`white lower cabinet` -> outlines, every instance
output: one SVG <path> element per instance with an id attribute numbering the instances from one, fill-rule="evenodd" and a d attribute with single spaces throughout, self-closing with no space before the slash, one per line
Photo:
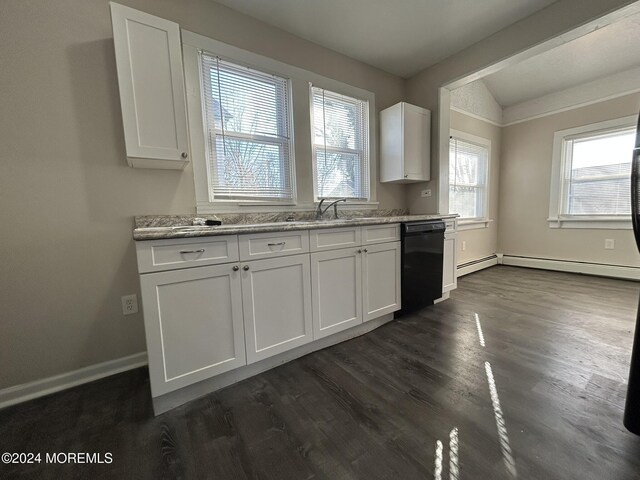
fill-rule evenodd
<path id="1" fill-rule="evenodd" d="M 233 269 L 234 264 L 224 264 L 141 275 L 141 287 L 148 352 L 151 389 L 154 397 L 236 368 L 246 364 L 242 306 L 240 272 Z"/>
<path id="2" fill-rule="evenodd" d="M 313 338 L 311 303 L 311 290 L 310 259 L 308 254 L 246 262 L 242 267 L 242 293 L 246 339 L 247 361 L 252 363 L 310 342 Z"/>
<path id="3" fill-rule="evenodd" d="M 363 250 L 362 265 L 364 322 L 389 313 L 395 312 L 401 308 L 401 249 L 400 242 L 392 242 L 366 246 Z"/>
<path id="4" fill-rule="evenodd" d="M 314 338 L 321 338 L 352 327 L 361 323 L 401 309 L 401 253 L 400 242 L 390 242 L 360 247 L 313 253 L 311 257 Z"/>
<path id="5" fill-rule="evenodd" d="M 316 253 L 311 254 L 311 269 L 313 308 L 313 324 L 314 338 L 318 339 L 352 327 L 362 322 L 362 275 L 361 271 L 362 259 L 361 248 L 348 248 Z"/>
<path id="6" fill-rule="evenodd" d="M 249 237 L 223 236 L 214 239 L 169 241 L 159 240 L 137 245 L 152 395 L 157 397 L 248 364 L 254 363 L 401 309 L 399 227 L 392 225 L 388 227 L 350 227 L 343 230 L 314 232 L 309 254 L 309 231 L 283 234 L 260 234 Z M 354 243 L 354 247 L 330 249 L 336 245 Z M 227 262 L 217 265 L 203 265 L 199 262 Z M 293 251 L 306 253 L 284 254 L 285 247 Z"/>

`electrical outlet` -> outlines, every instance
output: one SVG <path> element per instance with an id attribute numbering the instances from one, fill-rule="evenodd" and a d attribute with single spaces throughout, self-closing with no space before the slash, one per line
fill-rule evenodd
<path id="1" fill-rule="evenodd" d="M 421 197 L 431 197 L 431 189 L 425 189 L 421 191 Z"/>
<path id="2" fill-rule="evenodd" d="M 137 295 L 133 294 L 132 295 L 122 296 L 121 298 L 123 315 L 129 315 L 133 314 L 138 313 L 138 306 Z"/>
<path id="3" fill-rule="evenodd" d="M 466 251 L 466 241 L 462 241 L 461 244 L 461 249 L 462 251 Z"/>
<path id="4" fill-rule="evenodd" d="M 604 248 L 607 249 L 615 249 L 615 240 L 613 239 L 605 239 L 605 244 Z"/>

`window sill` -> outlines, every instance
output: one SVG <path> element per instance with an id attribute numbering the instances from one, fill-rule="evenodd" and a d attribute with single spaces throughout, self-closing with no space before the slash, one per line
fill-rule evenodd
<path id="1" fill-rule="evenodd" d="M 494 221 L 490 219 L 458 219 L 457 224 L 457 231 L 462 231 L 488 228 L 489 224 Z"/>
<path id="2" fill-rule="evenodd" d="M 317 203 L 312 203 L 298 204 L 294 203 L 244 202 L 221 202 L 197 204 L 196 211 L 199 214 L 232 213 L 250 213 L 273 212 L 291 212 L 314 211 L 317 209 Z M 374 201 L 352 201 L 354 202 L 340 203 L 338 207 L 338 211 L 361 210 L 375 210 L 379 208 L 379 203 Z"/>
<path id="3" fill-rule="evenodd" d="M 578 216 L 576 217 L 564 217 L 548 218 L 549 227 L 554 229 L 558 228 L 579 229 L 608 229 L 631 230 L 632 226 L 630 217 L 618 217 L 612 216 L 608 217 L 602 216 Z"/>

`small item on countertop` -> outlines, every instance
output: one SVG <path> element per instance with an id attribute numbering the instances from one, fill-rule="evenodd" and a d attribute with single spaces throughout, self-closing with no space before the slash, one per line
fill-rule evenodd
<path id="1" fill-rule="evenodd" d="M 193 218 L 192 223 L 193 226 L 202 226 L 206 225 L 206 219 L 197 217 L 195 218 Z"/>
<path id="2" fill-rule="evenodd" d="M 219 220 L 207 219 L 205 223 L 206 223 L 207 226 L 218 226 L 222 224 L 222 221 Z"/>

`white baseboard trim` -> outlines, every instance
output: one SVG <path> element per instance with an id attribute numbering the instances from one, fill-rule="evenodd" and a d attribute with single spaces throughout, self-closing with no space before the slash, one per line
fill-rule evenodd
<path id="1" fill-rule="evenodd" d="M 497 255 L 494 255 L 485 259 L 481 259 L 463 264 L 457 267 L 457 276 L 458 278 L 465 275 L 499 264 Z"/>
<path id="2" fill-rule="evenodd" d="M 86 383 L 129 370 L 147 365 L 147 352 L 141 352 L 129 356 L 89 366 L 70 372 L 10 387 L 0 390 L 0 409 Z"/>
<path id="3" fill-rule="evenodd" d="M 582 262 L 536 258 L 505 255 L 501 255 L 502 259 L 501 263 L 505 265 L 566 272 L 631 280 L 640 280 L 640 268 L 636 267 L 631 267 Z"/>

